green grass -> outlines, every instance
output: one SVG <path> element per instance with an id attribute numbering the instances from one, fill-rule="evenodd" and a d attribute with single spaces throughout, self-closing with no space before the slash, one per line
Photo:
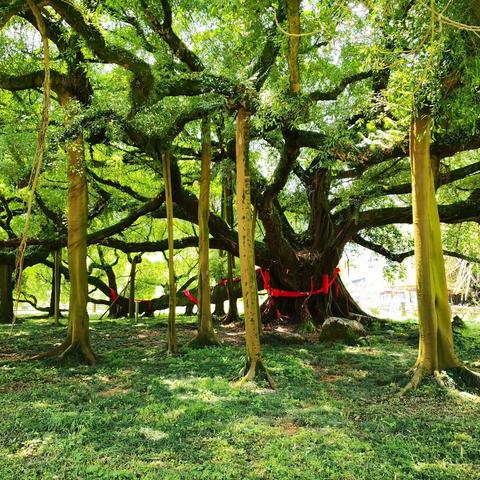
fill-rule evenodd
<path id="1" fill-rule="evenodd" d="M 41 479 L 316 479 L 432 479 L 480 479 L 480 404 L 477 397 L 448 394 L 429 382 L 402 400 L 398 396 L 400 376 L 415 360 L 416 347 L 411 337 L 416 325 L 401 322 L 372 332 L 367 346 L 325 345 L 316 342 L 265 341 L 264 357 L 279 387 L 274 393 L 261 385 L 236 388 L 229 379 L 236 376 L 245 360 L 242 338 L 234 329 L 223 329 L 220 334 L 227 343 L 222 348 L 185 351 L 180 357 L 162 358 L 166 322 L 156 320 L 134 326 L 126 320 L 92 322 L 92 345 L 101 358 L 97 368 L 50 362 L 18 361 L 21 357 L 44 351 L 64 337 L 64 331 L 44 321 L 24 321 L 10 337 L 8 325 L 0 328 L 0 480 Z M 471 323 L 466 331 L 456 335 L 460 353 L 474 365 L 480 361 L 480 327 Z M 190 318 L 179 327 L 183 343 L 194 334 Z"/>

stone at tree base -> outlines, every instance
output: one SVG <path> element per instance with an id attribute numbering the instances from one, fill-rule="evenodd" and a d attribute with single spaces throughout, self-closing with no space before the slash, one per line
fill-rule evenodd
<path id="1" fill-rule="evenodd" d="M 366 332 L 362 324 L 355 320 L 338 317 L 330 317 L 325 320 L 320 331 L 319 340 L 325 342 L 348 341 L 353 341 L 365 336 Z"/>

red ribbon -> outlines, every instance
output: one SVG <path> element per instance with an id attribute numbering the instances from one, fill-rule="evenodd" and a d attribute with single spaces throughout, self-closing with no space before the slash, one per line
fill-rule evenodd
<path id="1" fill-rule="evenodd" d="M 286 297 L 295 298 L 308 297 L 320 294 L 327 294 L 338 276 L 340 270 L 337 266 L 333 272 L 332 280 L 329 280 L 328 274 L 323 275 L 322 287 L 318 289 L 314 289 L 314 281 L 312 276 L 311 281 L 311 290 L 307 292 L 305 291 L 289 291 L 271 287 L 270 280 L 270 275 L 268 271 L 263 269 L 260 270 L 264 284 L 264 289 L 267 290 L 268 295 L 272 297 Z"/>
<path id="2" fill-rule="evenodd" d="M 152 300 L 146 300 L 134 299 L 134 302 L 142 303 L 146 303 L 148 312 L 152 312 L 153 310 L 154 305 Z M 113 288 L 109 288 L 110 297 L 112 303 L 115 302 L 118 297 L 117 293 Z"/>
<path id="3" fill-rule="evenodd" d="M 118 294 L 117 293 L 113 288 L 109 288 L 110 296 L 112 302 L 113 302 L 118 298 Z"/>
<path id="4" fill-rule="evenodd" d="M 311 278 L 311 287 L 310 291 L 288 291 L 271 287 L 269 271 L 262 268 L 255 270 L 260 273 L 263 279 L 264 287 L 272 301 L 268 303 L 266 311 L 267 313 L 273 307 L 274 303 L 273 297 L 283 297 L 296 298 L 309 297 L 320 294 L 327 294 L 338 277 L 340 270 L 337 266 L 333 272 L 332 278 L 330 280 L 328 274 L 324 274 L 322 278 L 322 287 L 318 289 L 315 289 L 313 275 Z M 191 293 L 188 289 L 182 291 L 188 299 L 198 305 L 198 300 Z M 278 320 L 282 317 L 281 313 L 276 306 L 276 313 Z M 226 279 L 222 279 L 218 284 L 224 285 L 229 281 Z M 338 296 L 339 284 L 337 284 L 335 290 L 335 295 Z M 240 281 L 240 277 L 236 277 L 233 281 Z"/>
<path id="5" fill-rule="evenodd" d="M 182 291 L 188 299 L 194 303 L 198 305 L 198 301 L 196 297 L 192 295 L 190 291 L 187 289 L 186 289 Z"/>

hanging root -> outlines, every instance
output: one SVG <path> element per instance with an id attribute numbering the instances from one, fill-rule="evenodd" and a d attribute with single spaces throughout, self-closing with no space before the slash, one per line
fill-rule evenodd
<path id="1" fill-rule="evenodd" d="M 60 345 L 46 352 L 31 357 L 31 360 L 42 360 L 57 357 L 61 360 L 64 360 L 69 357 L 74 357 L 81 361 L 82 361 L 91 366 L 96 366 L 97 358 L 93 352 L 89 344 L 85 342 L 76 341 L 72 342 L 67 340 Z"/>
<path id="2" fill-rule="evenodd" d="M 253 382 L 258 373 L 262 372 L 266 379 L 271 389 L 274 390 L 276 389 L 276 385 L 273 379 L 269 373 L 267 369 L 262 360 L 254 360 L 250 362 L 247 361 L 247 364 L 245 368 L 243 377 L 239 379 L 235 385 L 240 386 L 248 382 Z"/>

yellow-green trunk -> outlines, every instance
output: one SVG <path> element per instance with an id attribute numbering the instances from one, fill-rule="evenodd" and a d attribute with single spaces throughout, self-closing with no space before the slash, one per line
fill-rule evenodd
<path id="1" fill-rule="evenodd" d="M 459 366 L 459 362 L 454 352 L 450 308 L 448 302 L 448 292 L 442 246 L 440 223 L 435 192 L 435 178 L 436 166 L 430 155 L 430 136 L 431 120 L 427 110 L 416 116 L 412 121 L 410 136 L 410 151 L 412 175 L 412 194 L 413 216 L 419 323 L 420 329 L 419 351 L 417 367 L 428 373 Z"/>
<path id="2" fill-rule="evenodd" d="M 255 365 L 259 361 L 261 356 L 259 331 L 258 327 L 260 320 L 258 316 L 259 311 L 256 287 L 256 279 L 253 234 L 253 222 L 251 206 L 250 181 L 248 158 L 248 123 L 249 115 L 245 108 L 241 107 L 238 112 L 236 136 L 236 153 L 237 173 L 236 190 L 238 221 L 238 227 L 241 281 L 243 297 L 246 337 L 246 346 L 250 364 Z"/>
<path id="3" fill-rule="evenodd" d="M 210 204 L 211 158 L 211 142 L 210 121 L 206 117 L 202 122 L 202 141 L 201 164 L 200 191 L 198 210 L 199 240 L 199 264 L 198 287 L 199 300 L 198 311 L 198 332 L 194 342 L 201 344 L 219 344 L 214 331 L 212 322 L 210 292 L 209 261 L 209 227 L 208 223 L 209 219 Z"/>

